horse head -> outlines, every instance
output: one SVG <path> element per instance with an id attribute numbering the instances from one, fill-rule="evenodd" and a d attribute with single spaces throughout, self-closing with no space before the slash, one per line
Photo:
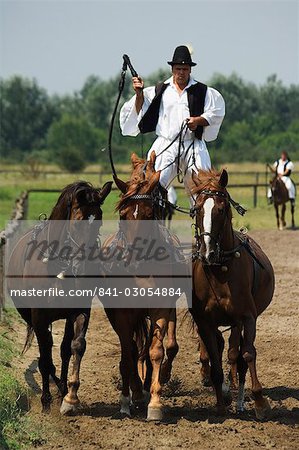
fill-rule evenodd
<path id="1" fill-rule="evenodd" d="M 220 173 L 212 169 L 208 171 L 200 170 L 197 175 L 194 171 L 192 175 L 193 185 L 190 189 L 195 202 L 194 210 L 196 217 L 196 222 L 197 236 L 200 246 L 200 257 L 205 264 L 212 265 L 218 263 L 220 255 L 220 244 L 225 228 L 226 224 L 231 224 L 232 217 L 228 194 L 226 188 L 228 181 L 228 174 L 224 168 Z"/>
<path id="2" fill-rule="evenodd" d="M 160 171 L 156 171 L 154 167 L 156 157 L 155 152 L 152 152 L 149 160 L 147 161 L 138 157 L 134 152 L 131 156 L 132 170 L 129 182 L 125 182 L 116 177 L 114 179 L 117 186 L 121 193 L 121 198 L 116 207 L 120 214 L 120 220 L 151 220 L 159 218 L 158 210 L 157 197 L 161 188 L 159 184 L 160 175 Z"/>

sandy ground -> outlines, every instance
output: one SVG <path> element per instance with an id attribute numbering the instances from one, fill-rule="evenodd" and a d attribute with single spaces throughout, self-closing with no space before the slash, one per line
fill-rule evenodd
<path id="1" fill-rule="evenodd" d="M 236 415 L 234 401 L 225 418 L 216 417 L 214 408 L 215 400 L 212 388 L 203 388 L 200 382 L 197 343 L 187 324 L 179 319 L 178 336 L 180 350 L 174 364 L 173 376 L 169 386 L 164 389 L 165 422 L 161 424 L 146 423 L 144 413 L 139 411 L 130 419 L 120 419 L 118 414 L 119 384 L 119 350 L 118 341 L 102 310 L 94 308 L 87 338 L 87 351 L 83 360 L 81 372 L 81 385 L 79 393 L 83 406 L 82 412 L 74 417 L 61 417 L 59 413 L 59 399 L 53 386 L 55 396 L 50 415 L 41 415 L 40 394 L 41 379 L 37 368 L 37 347 L 35 342 L 29 351 L 16 362 L 33 395 L 29 414 L 45 429 L 46 443 L 42 446 L 42 450 L 80 448 L 85 450 L 134 448 L 145 449 L 191 448 L 196 449 L 241 449 L 273 448 L 289 450 L 299 448 L 299 391 L 298 362 L 298 307 L 299 231 L 262 231 L 250 233 L 268 254 L 274 266 L 276 277 L 276 288 L 273 301 L 266 312 L 259 318 L 256 344 L 258 356 L 258 374 L 272 407 L 271 415 L 267 421 L 257 422 L 248 390 L 245 414 Z M 63 322 L 56 322 L 53 327 L 54 339 L 54 358 L 59 368 L 59 348 L 63 327 Z M 22 327 L 19 334 L 20 342 L 24 339 L 26 327 Z M 248 375 L 247 388 L 251 385 Z"/>

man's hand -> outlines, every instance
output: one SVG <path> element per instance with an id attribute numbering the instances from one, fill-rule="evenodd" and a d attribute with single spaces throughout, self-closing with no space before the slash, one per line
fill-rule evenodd
<path id="1" fill-rule="evenodd" d="M 133 77 L 132 80 L 133 88 L 136 94 L 136 97 L 135 106 L 137 114 L 139 114 L 139 113 L 142 108 L 143 102 L 144 102 L 144 98 L 143 93 L 144 83 L 141 77 Z"/>
<path id="2" fill-rule="evenodd" d="M 198 116 L 196 117 L 190 117 L 187 122 L 188 126 L 188 127 L 191 131 L 195 131 L 198 126 L 208 126 L 209 124 L 207 120 L 203 117 L 202 116 Z"/>
<path id="3" fill-rule="evenodd" d="M 133 88 L 137 96 L 141 95 L 144 87 L 144 83 L 141 77 L 133 77 L 132 80 Z"/>

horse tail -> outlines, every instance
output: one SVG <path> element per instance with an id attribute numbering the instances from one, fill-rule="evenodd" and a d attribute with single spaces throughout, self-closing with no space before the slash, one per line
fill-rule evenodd
<path id="1" fill-rule="evenodd" d="M 143 317 L 138 321 L 138 322 L 135 329 L 135 337 L 138 350 L 138 357 L 141 358 L 145 358 L 146 355 L 150 346 L 150 345 L 152 338 L 152 332 L 151 330 L 152 328 L 147 318 Z"/>
<path id="2" fill-rule="evenodd" d="M 27 333 L 25 343 L 21 354 L 24 355 L 31 346 L 33 341 L 34 335 L 34 330 L 32 326 L 28 324 L 27 327 Z"/>

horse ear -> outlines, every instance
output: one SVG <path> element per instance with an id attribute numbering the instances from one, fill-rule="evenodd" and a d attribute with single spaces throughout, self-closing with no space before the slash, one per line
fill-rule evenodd
<path id="1" fill-rule="evenodd" d="M 219 180 L 219 185 L 224 188 L 227 186 L 228 182 L 228 174 L 226 170 L 224 169 L 222 169 Z"/>
<path id="2" fill-rule="evenodd" d="M 152 192 L 159 182 L 160 178 L 161 171 L 156 171 L 152 176 L 149 182 L 149 187 L 148 191 L 149 193 Z"/>
<path id="3" fill-rule="evenodd" d="M 113 182 L 111 181 L 105 183 L 100 191 L 100 193 L 101 201 L 104 202 L 104 201 L 111 191 Z"/>
<path id="4" fill-rule="evenodd" d="M 157 156 L 155 151 L 154 149 L 151 153 L 149 161 L 151 166 L 154 168 L 154 166 Z"/>
<path id="5" fill-rule="evenodd" d="M 125 194 L 128 188 L 128 187 L 127 183 L 119 179 L 118 177 L 114 176 L 114 181 L 119 190 L 124 194 Z"/>
<path id="6" fill-rule="evenodd" d="M 148 160 L 147 167 L 147 171 L 152 172 L 156 171 L 155 170 L 155 168 L 156 154 L 154 150 L 153 150 L 150 155 L 150 159 Z"/>
<path id="7" fill-rule="evenodd" d="M 131 156 L 131 162 L 134 168 L 136 167 L 136 165 L 140 163 L 140 158 L 135 154 L 137 153 L 132 153 Z"/>

